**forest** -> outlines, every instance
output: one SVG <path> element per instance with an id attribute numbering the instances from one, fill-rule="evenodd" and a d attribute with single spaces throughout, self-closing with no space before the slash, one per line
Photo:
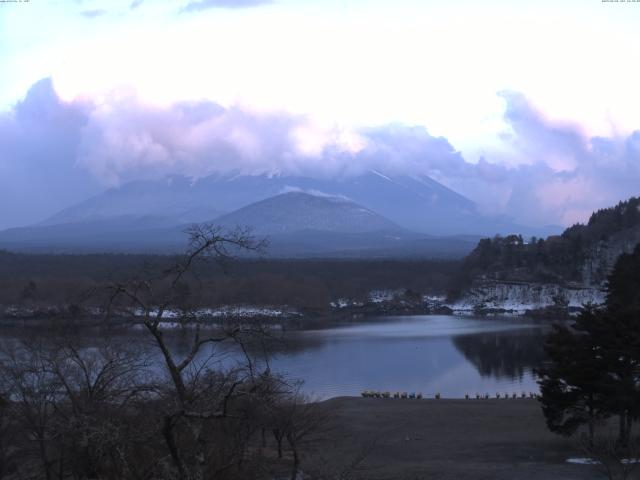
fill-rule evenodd
<path id="1" fill-rule="evenodd" d="M 408 289 L 419 292 L 441 294 L 446 292 L 460 265 L 460 261 L 448 260 L 306 260 L 240 259 L 221 265 L 198 258 L 193 268 L 198 274 L 197 280 L 190 280 L 185 284 L 192 292 L 191 301 L 200 306 L 210 307 L 239 304 L 268 305 L 288 305 L 305 312 L 320 313 L 327 310 L 331 301 L 344 297 L 363 300 L 370 291 L 378 289 Z M 163 269 L 173 264 L 177 257 L 169 256 L 111 254 L 73 255 L 38 255 L 4 252 L 0 251 L 0 305 L 27 305 L 35 308 L 56 305 L 91 306 L 103 301 L 95 293 L 106 283 Z"/>
<path id="2" fill-rule="evenodd" d="M 551 236 L 545 239 L 533 237 L 527 240 L 520 235 L 497 236 L 480 240 L 477 246 L 463 261 L 459 275 L 453 283 L 452 294 L 456 294 L 477 278 L 512 281 L 563 283 L 582 281 L 582 268 L 592 248 L 600 242 L 605 242 L 615 236 L 640 227 L 640 198 L 633 197 L 613 207 L 602 209 L 593 213 L 586 224 L 576 224 L 568 228 L 560 236 Z"/>

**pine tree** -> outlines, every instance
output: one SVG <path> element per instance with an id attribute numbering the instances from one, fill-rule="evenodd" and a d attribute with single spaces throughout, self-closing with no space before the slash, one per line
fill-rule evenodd
<path id="1" fill-rule="evenodd" d="M 606 310 L 607 320 L 606 327 L 596 332 L 602 345 L 608 372 L 607 393 L 610 410 L 618 415 L 620 420 L 620 442 L 626 443 L 629 437 L 632 423 L 640 417 L 640 245 L 638 245 L 632 254 L 622 254 L 617 261 L 614 269 L 608 279 L 608 290 L 606 302 Z"/>
<path id="2" fill-rule="evenodd" d="M 588 425 L 590 439 L 593 438 L 595 427 L 599 421 L 609 416 L 603 385 L 606 380 L 606 370 L 603 358 L 599 355 L 590 335 L 585 330 L 602 321 L 602 313 L 592 307 L 587 307 L 572 330 L 562 325 L 554 325 L 554 331 L 548 335 L 545 345 L 545 350 L 548 360 L 547 364 L 537 372 L 540 378 L 541 401 L 547 425 L 551 431 L 564 435 L 570 435 L 583 425 Z"/>
<path id="3" fill-rule="evenodd" d="M 607 298 L 604 308 L 586 307 L 571 328 L 556 325 L 553 332 L 548 335 L 545 345 L 548 362 L 539 372 L 543 411 L 549 428 L 554 432 L 567 435 L 574 433 L 581 425 L 589 424 L 591 437 L 596 420 L 615 415 L 619 417 L 619 442 L 625 445 L 629 439 L 633 422 L 640 418 L 640 244 L 632 254 L 621 255 L 609 277 Z"/>

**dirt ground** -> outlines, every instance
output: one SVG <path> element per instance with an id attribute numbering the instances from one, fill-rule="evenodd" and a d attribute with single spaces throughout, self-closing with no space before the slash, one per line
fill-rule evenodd
<path id="1" fill-rule="evenodd" d="M 416 480 L 420 479 L 475 480 L 491 479 L 518 480 L 540 479 L 559 480 L 598 479 L 605 478 L 595 466 L 568 464 L 566 458 L 582 456 L 574 440 L 564 438 L 548 432 L 538 401 L 529 399 L 453 400 L 411 400 L 340 397 L 323 402 L 333 413 L 331 426 L 313 446 L 325 465 L 333 465 L 335 470 L 343 470 L 363 452 L 369 453 L 350 478 Z"/>

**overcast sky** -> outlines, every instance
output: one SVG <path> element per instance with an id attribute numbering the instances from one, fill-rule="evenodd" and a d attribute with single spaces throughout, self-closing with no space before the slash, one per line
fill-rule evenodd
<path id="1" fill-rule="evenodd" d="M 587 219 L 589 212 L 640 192 L 640 3 L 614 3 L 597 0 L 474 1 L 280 0 L 32 0 L 26 3 L 0 3 L 0 228 L 35 222 L 76 201 L 133 178 L 152 178 L 172 173 L 200 176 L 218 170 L 270 171 L 330 175 L 355 173 L 373 166 L 390 172 L 425 173 L 474 200 L 485 212 L 507 214 L 529 224 L 569 224 Z"/>

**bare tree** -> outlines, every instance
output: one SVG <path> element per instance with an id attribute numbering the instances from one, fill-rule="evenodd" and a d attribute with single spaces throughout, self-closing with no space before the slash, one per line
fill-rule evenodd
<path id="1" fill-rule="evenodd" d="M 178 320 L 183 322 L 192 319 L 185 313 L 185 289 L 182 282 L 188 275 L 195 276 L 194 269 L 197 262 L 211 258 L 224 267 L 234 254 L 240 251 L 261 251 L 266 243 L 254 239 L 247 230 L 240 229 L 226 233 L 221 228 L 211 225 L 197 225 L 189 229 L 189 248 L 184 258 L 154 280 L 146 279 L 112 285 L 107 314 L 111 313 L 113 308 L 121 301 L 135 312 L 142 316 L 144 328 L 150 334 L 161 353 L 170 381 L 170 387 L 164 391 L 168 407 L 164 416 L 161 431 L 179 478 L 204 478 L 208 459 L 208 422 L 231 417 L 230 402 L 236 398 L 254 394 L 260 390 L 253 364 L 249 358 L 245 366 L 233 369 L 223 375 L 209 371 L 207 361 L 198 360 L 205 348 L 224 343 L 244 345 L 247 338 L 264 335 L 265 331 L 259 328 L 245 326 L 240 323 L 228 324 L 207 335 L 202 335 L 200 323 L 196 323 L 192 335 L 188 352 L 180 358 L 171 349 L 166 339 L 163 322 L 169 312 L 180 309 L 183 313 Z M 188 452 L 180 447 L 179 436 L 186 434 L 190 435 Z M 217 467 L 225 469 L 226 465 Z"/>
<path id="2" fill-rule="evenodd" d="M 291 476 L 292 480 L 297 479 L 301 461 L 301 447 L 310 435 L 317 433 L 327 424 L 329 417 L 328 412 L 319 402 L 312 402 L 306 397 L 300 393 L 299 389 L 279 399 L 271 408 L 271 429 L 277 444 L 279 458 L 283 458 L 283 440 L 286 440 L 292 455 L 292 465 Z"/>
<path id="3" fill-rule="evenodd" d="M 271 465 L 263 451 L 267 430 L 280 431 L 279 449 L 288 449 L 293 456 L 292 477 L 299 472 L 302 445 L 324 421 L 323 408 L 311 403 L 281 377 L 271 373 L 268 357 L 276 331 L 268 326 L 236 318 L 205 325 L 198 314 L 199 303 L 193 299 L 201 285 L 197 274 L 209 258 L 224 266 L 240 250 L 261 250 L 265 243 L 253 239 L 245 229 L 226 234 L 216 227 L 204 225 L 191 228 L 189 250 L 173 267 L 140 273 L 134 279 L 109 284 L 106 288 L 106 320 L 116 317 L 139 320 L 144 333 L 152 342 L 151 350 L 110 337 L 112 322 L 105 321 L 106 339 L 87 338 L 62 330 L 53 337 L 20 343 L 8 342 L 0 358 L 0 475 L 5 471 L 17 478 L 44 479 L 116 479 L 138 480 L 156 478 L 193 480 L 206 478 L 227 479 L 253 478 L 273 467 L 280 468 L 280 461 Z M 173 343 L 178 338 L 171 327 L 175 322 L 183 326 L 180 332 L 181 349 Z M 5 450 L 4 435 L 10 435 L 11 447 Z"/>
<path id="4" fill-rule="evenodd" d="M 151 387 L 143 384 L 145 363 L 140 361 L 139 354 L 107 342 L 97 347 L 78 344 L 75 339 L 65 338 L 61 343 L 53 340 L 5 345 L 0 354 L 2 358 L 0 376 L 7 400 L 0 413 L 7 411 L 7 428 L 16 434 L 9 450 L 16 459 L 11 462 L 17 474 L 31 478 L 137 478 L 129 472 L 132 466 L 139 471 L 145 455 L 133 458 L 130 450 L 135 442 L 130 433 L 140 438 L 139 424 L 133 429 L 134 410 L 129 404 Z"/>
<path id="5" fill-rule="evenodd" d="M 60 450 L 72 453 L 66 456 L 69 470 L 76 476 L 82 478 L 98 478 L 108 473 L 123 478 L 130 477 L 131 464 L 135 461 L 130 456 L 129 404 L 140 397 L 145 398 L 155 389 L 145 382 L 146 360 L 140 352 L 117 345 L 108 338 L 97 347 L 81 346 L 66 338 L 46 359 L 50 371 L 61 385 L 56 413 Z"/>
<path id="6" fill-rule="evenodd" d="M 11 430 L 9 418 L 10 414 L 10 402 L 7 394 L 5 390 L 6 386 L 1 384 L 0 385 L 0 478 L 4 478 L 9 471 L 14 468 L 12 460 L 12 451 L 10 444 Z"/>
<path id="7" fill-rule="evenodd" d="M 27 471 L 33 467 L 33 461 L 39 462 L 45 477 L 48 480 L 55 478 L 56 467 L 59 462 L 59 453 L 55 449 L 55 432 L 53 428 L 55 410 L 60 384 L 47 368 L 46 353 L 43 345 L 22 345 L 18 348 L 7 346 L 2 353 L 3 361 L 3 370 L 2 375 L 5 384 L 10 392 L 10 399 L 12 403 L 12 410 L 20 430 L 27 434 L 25 441 L 21 446 L 23 454 L 22 469 Z"/>

